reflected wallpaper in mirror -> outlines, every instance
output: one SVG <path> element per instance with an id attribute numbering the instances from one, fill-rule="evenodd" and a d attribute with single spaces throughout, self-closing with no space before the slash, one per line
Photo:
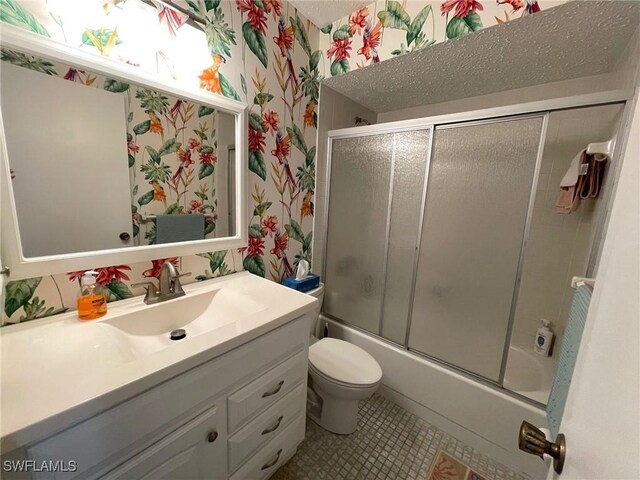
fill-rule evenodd
<path id="1" fill-rule="evenodd" d="M 206 106 L 137 85 L 133 85 L 14 51 L 2 49 L 2 106 L 18 221 L 24 255 L 30 257 L 234 236 L 234 227 L 228 219 L 236 217 L 230 212 L 235 202 L 227 181 L 236 177 L 229 172 L 228 151 L 235 143 L 235 117 Z"/>

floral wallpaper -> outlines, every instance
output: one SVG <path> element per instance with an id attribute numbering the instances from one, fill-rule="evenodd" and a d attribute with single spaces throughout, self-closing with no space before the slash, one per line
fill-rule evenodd
<path id="1" fill-rule="evenodd" d="M 136 66 L 169 82 L 176 82 L 247 102 L 250 106 L 249 139 L 249 244 L 237 250 L 168 259 L 185 271 L 193 271 L 192 282 L 243 270 L 277 281 L 293 273 L 298 260 L 311 258 L 313 203 L 315 184 L 315 136 L 320 76 L 319 30 L 282 0 L 189 0 L 176 2 L 182 9 L 172 9 L 163 4 L 149 5 L 138 0 L 119 2 L 111 0 L 0 0 L 0 20 L 81 49 Z M 193 104 L 166 97 L 161 99 L 156 92 L 130 87 L 83 71 L 70 69 L 27 55 L 15 61 L 81 83 L 129 96 L 132 108 L 129 120 L 129 163 L 137 178 L 132 184 L 133 221 L 142 206 L 157 205 L 169 213 L 194 211 L 216 213 L 213 174 L 217 163 L 214 112 L 202 111 Z M 7 282 L 2 324 L 28 321 L 75 309 L 79 272 Z M 108 289 L 110 302 L 144 292 L 131 290 L 130 283 L 157 276 L 164 258 L 147 263 L 98 267 L 98 281 Z M 153 240 L 153 233 L 140 231 L 141 236 L 147 233 L 147 241 Z"/>
<path id="2" fill-rule="evenodd" d="M 218 151 L 216 128 L 218 121 L 217 113 L 211 108 L 168 96 L 145 88 L 131 86 L 125 90 L 129 107 L 127 143 L 131 183 L 133 234 L 137 245 L 154 244 L 156 240 L 155 222 L 141 222 L 141 214 L 180 214 L 205 213 L 205 238 L 226 236 L 227 232 L 216 235 L 216 221 L 218 217 L 218 202 L 216 194 L 219 181 L 226 181 L 226 167 L 223 175 L 217 175 L 216 168 L 227 162 L 223 152 Z M 221 213 L 226 215 L 226 207 Z"/>
<path id="3" fill-rule="evenodd" d="M 426 48 L 436 43 L 457 38 L 474 32 L 482 28 L 496 25 L 564 3 L 564 1 L 538 0 L 448 0 L 440 1 L 406 0 L 402 1 L 388 0 L 378 0 L 333 23 L 321 28 L 320 48 L 325 58 L 323 65 L 327 76 L 334 76 L 400 55 Z"/>

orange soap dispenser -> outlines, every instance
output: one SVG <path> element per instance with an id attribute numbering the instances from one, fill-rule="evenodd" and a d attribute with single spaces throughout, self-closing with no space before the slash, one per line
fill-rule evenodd
<path id="1" fill-rule="evenodd" d="M 96 282 L 96 277 L 99 273 L 91 270 L 85 272 L 81 279 L 80 292 L 77 301 L 77 306 L 78 316 L 80 320 L 91 320 L 101 317 L 107 313 L 107 307 L 106 294 L 103 287 Z"/>

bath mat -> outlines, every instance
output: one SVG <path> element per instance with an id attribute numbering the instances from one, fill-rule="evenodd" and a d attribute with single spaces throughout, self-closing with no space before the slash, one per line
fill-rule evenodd
<path id="1" fill-rule="evenodd" d="M 443 451 L 439 450 L 437 453 L 427 476 L 427 480 L 491 480 L 473 470 L 467 465 Z"/>

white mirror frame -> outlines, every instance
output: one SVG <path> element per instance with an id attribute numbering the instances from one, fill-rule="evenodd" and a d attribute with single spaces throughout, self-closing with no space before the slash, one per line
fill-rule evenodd
<path id="1" fill-rule="evenodd" d="M 23 254 L 11 181 L 9 163 L 1 111 L 0 116 L 0 156 L 1 234 L 0 267 L 9 267 L 11 280 L 68 272 L 102 266 L 149 261 L 155 259 L 189 255 L 206 252 L 224 250 L 241 247 L 247 244 L 248 231 L 246 209 L 248 157 L 247 153 L 248 107 L 245 103 L 192 88 L 179 82 L 163 83 L 151 74 L 129 65 L 81 51 L 75 48 L 11 25 L 3 24 L 0 30 L 0 46 L 98 73 L 114 79 L 147 87 L 167 94 L 188 99 L 235 116 L 236 173 L 236 208 L 235 236 L 206 240 L 189 241 L 167 244 L 130 247 L 26 258 Z"/>

